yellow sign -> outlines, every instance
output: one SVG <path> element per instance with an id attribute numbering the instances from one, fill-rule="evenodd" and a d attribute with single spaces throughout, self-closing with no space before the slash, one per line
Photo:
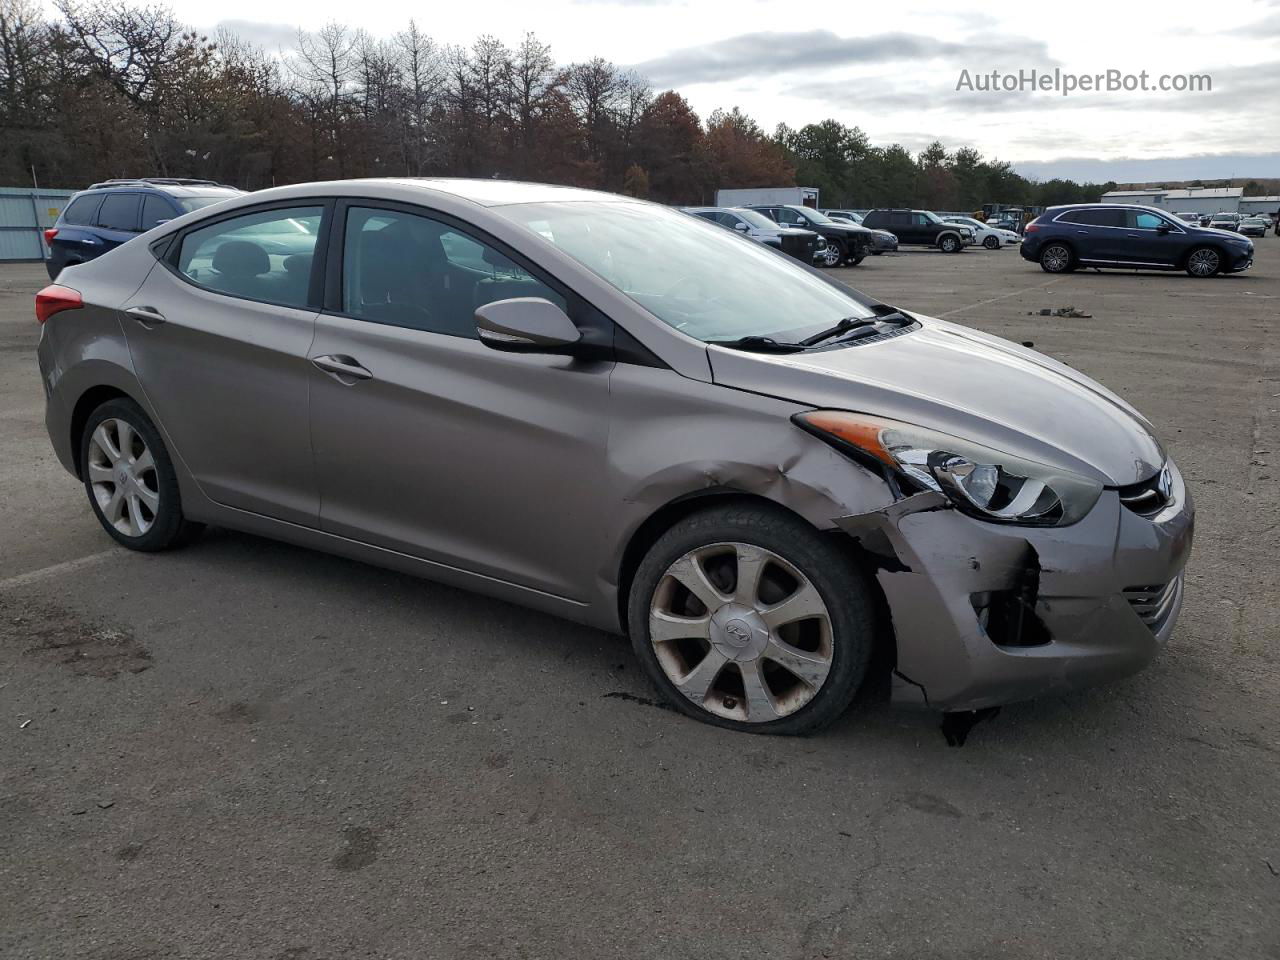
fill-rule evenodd
<path id="1" fill-rule="evenodd" d="M 51 207 L 47 209 L 47 213 L 50 218 L 56 219 L 60 212 L 59 208 Z"/>

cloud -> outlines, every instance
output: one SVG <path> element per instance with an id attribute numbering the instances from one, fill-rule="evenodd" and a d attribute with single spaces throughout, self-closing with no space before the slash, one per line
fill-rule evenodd
<path id="1" fill-rule="evenodd" d="M 213 30 L 225 29 L 239 38 L 262 48 L 269 53 L 282 49 L 289 50 L 296 46 L 298 34 L 298 27 L 284 24 L 259 22 L 240 19 L 225 19 L 215 24 Z"/>
<path id="2" fill-rule="evenodd" d="M 766 32 L 745 34 L 704 45 L 680 49 L 637 65 L 636 69 L 660 87 L 731 81 L 747 77 L 797 71 L 813 72 L 843 67 L 908 62 L 913 70 L 921 69 L 923 62 L 941 60 L 971 64 L 1009 62 L 1012 58 L 1044 66 L 1054 66 L 1045 43 L 1021 37 L 993 35 L 961 42 L 947 41 L 924 35 L 899 32 L 848 38 L 823 30 L 790 33 Z"/>
<path id="3" fill-rule="evenodd" d="M 1272 153 L 1241 153 L 1201 154 L 1147 158 L 1121 158 L 1105 160 L 1089 157 L 1065 157 L 1048 161 L 1014 162 L 1014 168 L 1019 173 L 1033 179 L 1069 178 L 1082 182 L 1104 182 L 1111 180 L 1122 183 L 1176 180 L 1269 177 L 1280 175 L 1280 152 Z"/>

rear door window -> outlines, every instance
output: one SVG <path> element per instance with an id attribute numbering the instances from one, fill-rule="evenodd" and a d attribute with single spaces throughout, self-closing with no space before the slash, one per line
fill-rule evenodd
<path id="1" fill-rule="evenodd" d="M 323 214 L 321 206 L 302 206 L 250 213 L 218 222 L 210 226 L 190 231 L 183 236 L 178 257 L 178 270 L 195 284 L 210 290 L 242 298 L 300 308 L 306 308 L 315 249 Z"/>
<path id="2" fill-rule="evenodd" d="M 1092 226 L 1109 227 L 1124 227 L 1126 218 L 1125 211 L 1118 209 L 1085 209 L 1070 212 L 1060 217 L 1062 221 Z"/>
<path id="3" fill-rule="evenodd" d="M 138 222 L 140 195 L 136 193 L 113 193 L 106 196 L 98 213 L 97 225 L 105 229 L 133 232 L 138 231 Z"/>
<path id="4" fill-rule="evenodd" d="M 168 220 L 172 219 L 177 215 L 167 200 L 157 195 L 152 194 L 144 196 L 141 221 L 141 229 L 145 231 L 149 230 Z"/>
<path id="5" fill-rule="evenodd" d="M 102 200 L 102 195 L 87 195 L 75 198 L 63 213 L 63 223 L 70 225 L 90 225 L 94 223 L 98 207 Z"/>

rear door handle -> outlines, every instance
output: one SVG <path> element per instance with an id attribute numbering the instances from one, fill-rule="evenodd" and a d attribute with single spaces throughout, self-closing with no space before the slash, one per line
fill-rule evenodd
<path id="1" fill-rule="evenodd" d="M 311 358 L 311 362 L 319 369 L 334 376 L 342 382 L 352 381 L 367 380 L 372 378 L 373 374 L 352 357 L 344 355 L 323 355 Z"/>
<path id="2" fill-rule="evenodd" d="M 1083 229 L 1078 229 L 1074 232 L 1081 235 L 1088 235 L 1090 231 Z"/>
<path id="3" fill-rule="evenodd" d="M 126 314 L 140 322 L 145 326 L 150 327 L 166 322 L 166 318 L 160 311 L 153 307 L 144 305 L 131 306 L 125 310 Z"/>

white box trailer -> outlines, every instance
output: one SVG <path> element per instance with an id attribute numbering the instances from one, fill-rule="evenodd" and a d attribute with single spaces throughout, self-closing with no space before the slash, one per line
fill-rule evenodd
<path id="1" fill-rule="evenodd" d="M 783 205 L 802 205 L 817 209 L 819 198 L 819 189 L 811 187 L 776 187 L 766 188 L 721 189 L 716 191 L 716 205 L 723 207 L 745 206 L 758 204 Z"/>

